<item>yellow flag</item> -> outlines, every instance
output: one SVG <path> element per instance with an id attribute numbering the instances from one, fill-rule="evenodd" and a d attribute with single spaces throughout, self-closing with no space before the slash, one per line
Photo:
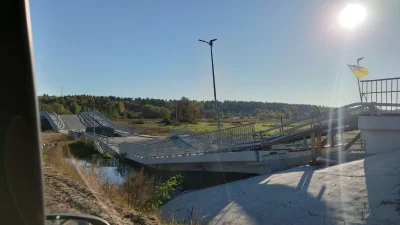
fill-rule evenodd
<path id="1" fill-rule="evenodd" d="M 370 73 L 369 72 L 366 68 L 355 65 L 348 65 L 351 70 L 356 77 L 358 78 L 366 76 Z"/>

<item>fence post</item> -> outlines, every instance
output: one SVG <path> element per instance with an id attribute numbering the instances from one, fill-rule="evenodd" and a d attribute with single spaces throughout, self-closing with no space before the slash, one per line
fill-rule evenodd
<path id="1" fill-rule="evenodd" d="M 316 148 L 315 143 L 315 132 L 312 132 L 311 135 L 311 148 L 312 162 L 315 163 L 316 163 L 316 150 L 315 146 Z"/>
<path id="2" fill-rule="evenodd" d="M 263 145 L 264 141 L 263 136 L 263 132 L 261 131 L 259 131 L 259 134 L 261 146 Z"/>

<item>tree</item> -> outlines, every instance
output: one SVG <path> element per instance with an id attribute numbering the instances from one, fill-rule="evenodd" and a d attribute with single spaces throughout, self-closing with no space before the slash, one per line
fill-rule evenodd
<path id="1" fill-rule="evenodd" d="M 169 121 L 171 116 L 171 111 L 168 109 L 164 107 L 161 107 L 160 110 L 160 114 L 161 118 L 165 121 Z"/>
<path id="2" fill-rule="evenodd" d="M 105 110 L 106 114 L 107 117 L 111 118 L 115 118 L 117 115 L 118 111 L 116 106 L 118 105 L 114 102 L 110 101 L 106 104 Z M 99 106 L 98 108 L 100 108 Z"/>
<path id="3" fill-rule="evenodd" d="M 153 119 L 161 117 L 160 116 L 160 109 L 159 107 L 148 104 L 147 104 L 143 106 L 142 116 L 145 118 Z"/>
<path id="4" fill-rule="evenodd" d="M 81 107 L 75 102 L 77 101 L 73 101 L 71 104 L 70 109 L 71 112 L 75 114 L 76 113 L 78 113 L 81 109 Z"/>
<path id="5" fill-rule="evenodd" d="M 124 101 L 123 103 L 122 101 L 118 103 L 118 113 L 121 115 L 123 115 L 125 111 Z"/>

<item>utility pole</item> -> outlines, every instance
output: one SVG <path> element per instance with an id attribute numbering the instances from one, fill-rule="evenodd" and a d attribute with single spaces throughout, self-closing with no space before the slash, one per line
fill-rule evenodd
<path id="1" fill-rule="evenodd" d="M 176 112 L 176 119 L 175 117 L 177 125 L 178 123 L 178 102 L 176 99 L 175 103 L 176 107 L 175 114 Z"/>
<path id="2" fill-rule="evenodd" d="M 220 119 L 219 110 L 217 102 L 216 92 L 215 77 L 214 71 L 213 54 L 212 48 L 213 46 L 213 42 L 214 42 L 218 39 L 213 39 L 209 41 L 208 42 L 203 40 L 199 39 L 200 42 L 203 42 L 209 44 L 211 52 L 212 71 L 213 79 L 214 96 L 215 106 L 215 107 L 217 119 L 217 140 L 219 145 L 220 133 Z"/>
<path id="3" fill-rule="evenodd" d="M 95 99 L 93 95 L 93 130 L 94 140 L 96 136 L 95 131 Z"/>

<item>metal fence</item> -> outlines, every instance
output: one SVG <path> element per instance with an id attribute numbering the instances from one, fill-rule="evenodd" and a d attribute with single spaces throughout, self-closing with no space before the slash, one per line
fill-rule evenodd
<path id="1" fill-rule="evenodd" d="M 46 117 L 46 118 L 49 122 L 52 127 L 58 131 L 61 130 L 65 129 L 65 125 L 60 118 L 55 112 L 49 112 L 45 110 L 42 110 L 40 113 L 40 115 Z"/>
<path id="2" fill-rule="evenodd" d="M 399 113 L 400 109 L 399 105 L 400 101 L 399 95 L 400 89 L 399 83 L 400 77 L 395 78 L 380 79 L 370 80 L 366 80 L 360 81 L 360 98 L 363 103 L 377 103 L 386 104 L 380 106 L 381 113 Z"/>
<path id="3" fill-rule="evenodd" d="M 217 132 L 213 132 L 191 136 L 171 139 L 167 141 L 153 144 L 145 145 L 124 142 L 118 145 L 121 153 L 131 154 L 137 157 L 145 158 L 164 157 L 198 154 L 213 153 L 235 151 L 251 150 L 260 146 L 259 140 L 254 137 L 255 128 L 254 123 L 220 130 L 219 142 L 217 136 Z"/>
<path id="4" fill-rule="evenodd" d="M 68 136 L 75 138 L 84 138 L 91 142 L 93 142 L 95 148 L 98 152 L 102 153 L 106 152 L 113 155 L 117 152 L 107 144 L 107 137 L 99 135 L 94 135 L 91 133 L 85 133 L 87 132 L 69 130 L 68 132 Z"/>

